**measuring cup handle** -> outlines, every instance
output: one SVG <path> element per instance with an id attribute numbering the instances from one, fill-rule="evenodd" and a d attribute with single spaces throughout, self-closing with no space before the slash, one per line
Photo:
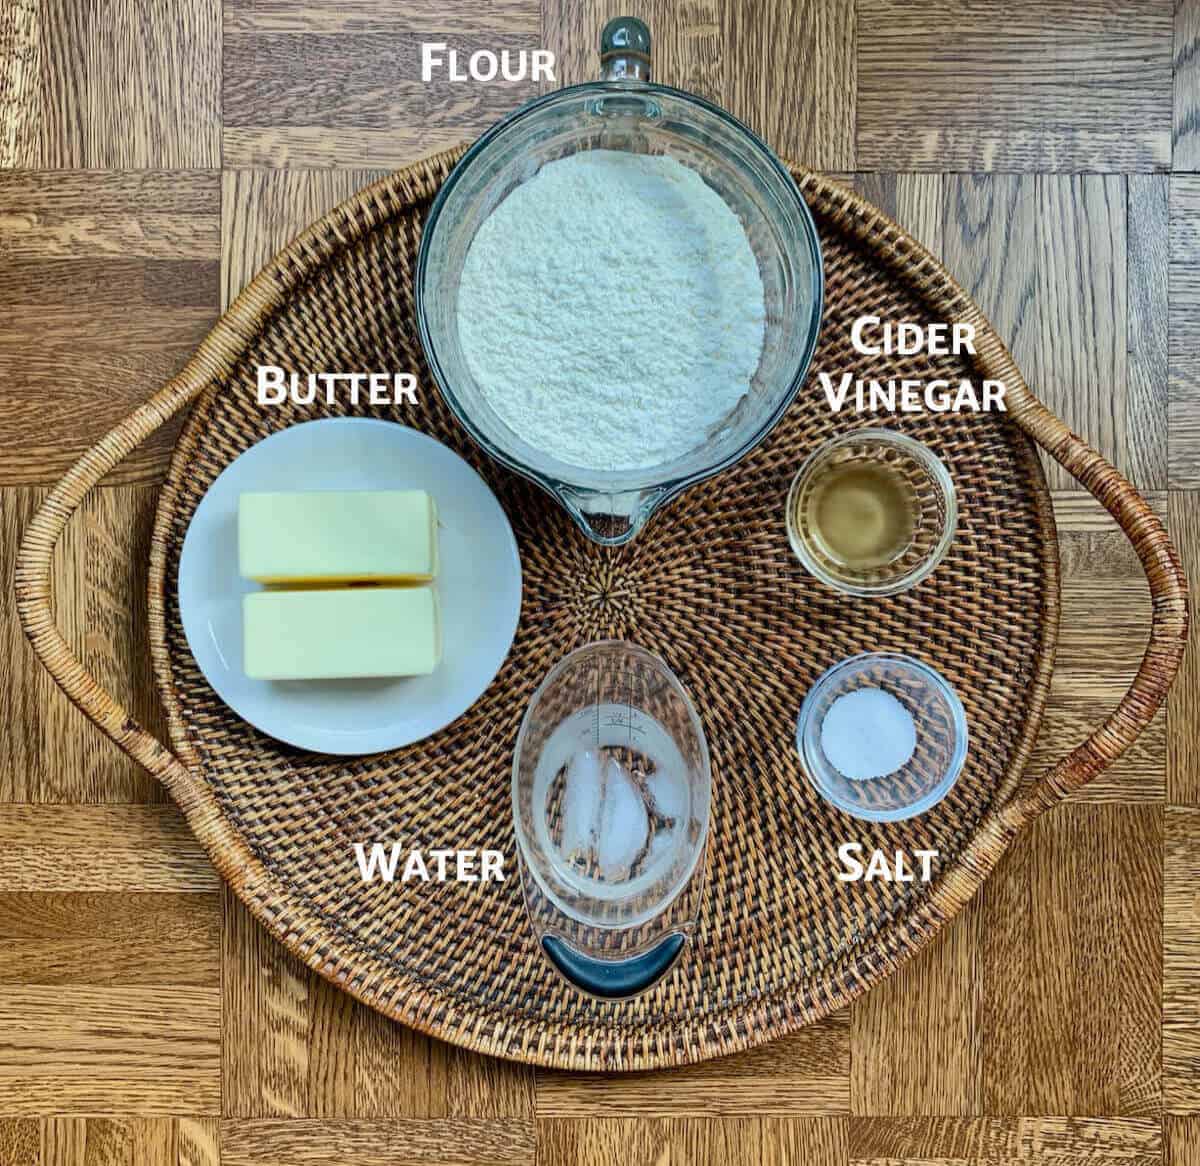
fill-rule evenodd
<path id="1" fill-rule="evenodd" d="M 600 45 L 601 79 L 605 81 L 623 80 L 648 82 L 650 78 L 651 60 L 651 36 L 648 28 L 642 21 L 630 16 L 612 18 L 602 29 Z"/>
<path id="2" fill-rule="evenodd" d="M 567 980 L 581 990 L 602 999 L 624 999 L 638 994 L 652 986 L 670 969 L 680 955 L 686 938 L 684 934 L 676 932 L 666 936 L 647 952 L 621 960 L 598 960 L 580 953 L 559 937 L 547 934 L 542 937 L 542 946 L 548 958 Z"/>

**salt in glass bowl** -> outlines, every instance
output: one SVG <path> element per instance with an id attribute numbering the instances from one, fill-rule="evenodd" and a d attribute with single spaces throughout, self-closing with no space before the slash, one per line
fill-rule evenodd
<path id="1" fill-rule="evenodd" d="M 808 457 L 794 477 L 786 502 L 786 526 L 791 547 L 805 569 L 822 582 L 847 594 L 864 597 L 893 595 L 912 588 L 926 578 L 943 559 L 953 540 L 957 525 L 957 507 L 954 483 L 943 463 L 924 444 L 891 429 L 858 429 L 826 442 Z M 892 559 L 882 565 L 863 568 L 844 564 L 829 552 L 807 518 L 809 498 L 824 474 L 836 465 L 886 464 L 904 480 L 915 509 L 913 533 L 907 545 Z"/>
<path id="2" fill-rule="evenodd" d="M 828 669 L 811 688 L 800 709 L 796 731 L 796 741 L 806 775 L 817 792 L 830 803 L 854 817 L 874 821 L 899 821 L 924 813 L 944 798 L 959 778 L 968 750 L 968 728 L 961 700 L 937 670 L 909 656 L 885 651 L 851 656 Z M 822 729 L 826 715 L 838 697 L 865 688 L 880 689 L 898 700 L 913 718 L 917 745 L 910 759 L 896 771 L 885 776 L 858 780 L 847 779 L 830 761 L 822 744 Z"/>

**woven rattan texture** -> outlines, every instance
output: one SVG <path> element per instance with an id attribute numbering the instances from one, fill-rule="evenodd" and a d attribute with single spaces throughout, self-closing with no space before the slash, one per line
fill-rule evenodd
<path id="1" fill-rule="evenodd" d="M 1053 643 L 1046 492 L 1027 438 L 997 416 L 883 418 L 935 449 L 959 488 L 958 539 L 934 575 L 908 595 L 872 601 L 841 598 L 806 576 L 789 550 L 782 508 L 790 480 L 806 453 L 835 432 L 881 419 L 832 416 L 813 376 L 771 438 L 734 468 L 694 488 L 657 515 L 631 546 L 613 550 L 589 544 L 546 495 L 482 457 L 452 420 L 426 373 L 416 336 L 410 278 L 429 190 L 411 206 L 398 200 L 380 210 L 376 225 L 348 247 L 332 236 L 314 277 L 297 282 L 227 380 L 198 403 L 171 474 L 175 505 L 165 529 L 166 672 L 160 676 L 180 755 L 195 767 L 267 879 L 238 889 L 285 936 L 291 915 L 319 920 L 320 936 L 290 934 L 334 976 L 386 1011 L 444 1037 L 488 1051 L 551 1063 L 619 1067 L 688 1061 L 760 1040 L 828 1010 L 854 989 L 879 977 L 936 921 L 913 919 L 930 890 L 917 884 L 837 883 L 836 845 L 848 839 L 870 846 L 938 849 L 940 871 L 952 867 L 990 807 L 1011 795 L 1040 710 L 1034 695 L 1034 673 Z M 295 371 L 411 369 L 422 374 L 421 404 L 373 413 L 425 430 L 460 452 L 490 483 L 513 522 L 524 569 L 524 609 L 510 658 L 489 690 L 460 721 L 426 741 L 390 754 L 348 761 L 302 753 L 265 738 L 224 707 L 198 673 L 181 630 L 175 584 L 183 535 L 199 499 L 229 461 L 273 430 L 339 409 L 260 408 L 254 401 L 254 365 L 269 362 Z M 693 695 L 711 746 L 715 785 L 707 895 L 699 933 L 683 965 L 653 992 L 620 1007 L 594 1002 L 565 988 L 539 957 L 524 918 L 508 799 L 511 753 L 525 703 L 550 666 L 579 644 L 605 637 L 627 638 L 664 657 Z M 796 714 L 808 686 L 830 663 L 869 648 L 907 651 L 935 665 L 958 690 L 967 711 L 972 746 L 961 781 L 941 805 L 917 821 L 891 826 L 852 821 L 820 801 L 802 775 L 793 741 Z M 865 359 L 848 346 L 849 322 L 865 311 L 893 319 L 930 319 L 928 307 L 817 210 L 826 263 L 827 315 L 813 370 L 922 378 L 972 375 L 958 358 Z M 391 839 L 416 847 L 495 847 L 508 855 L 513 876 L 500 886 L 362 884 L 350 843 Z"/>

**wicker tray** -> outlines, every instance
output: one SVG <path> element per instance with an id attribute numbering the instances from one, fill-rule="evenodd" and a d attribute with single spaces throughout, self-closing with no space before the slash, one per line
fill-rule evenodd
<path id="1" fill-rule="evenodd" d="M 803 454 L 836 430 L 868 420 L 831 416 L 813 381 L 766 443 L 733 469 L 685 493 L 625 549 L 594 547 L 540 491 L 486 461 L 454 423 L 426 375 L 420 411 L 405 407 L 398 420 L 423 427 L 461 452 L 489 481 L 511 517 L 525 565 L 524 608 L 515 644 L 501 675 L 469 713 L 434 738 L 395 753 L 348 761 L 302 753 L 263 737 L 224 707 L 198 673 L 182 634 L 174 586 L 184 531 L 204 491 L 232 457 L 299 414 L 254 405 L 254 364 L 269 362 L 293 369 L 425 369 L 413 320 L 411 274 L 425 209 L 460 153 L 453 150 L 406 169 L 364 190 L 311 227 L 254 280 L 175 379 L 82 458 L 53 491 L 27 531 L 16 576 L 21 617 L 40 657 L 70 698 L 113 740 L 164 781 L 219 870 L 258 918 L 299 958 L 373 1007 L 421 1030 L 479 1051 L 552 1066 L 611 1070 L 676 1065 L 735 1051 L 793 1030 L 842 1006 L 914 953 L 967 902 L 1020 829 L 1106 767 L 1150 721 L 1175 673 L 1186 636 L 1185 583 L 1163 527 L 1127 481 L 1036 401 L 980 311 L 928 253 L 857 195 L 814 173 L 793 171 L 817 218 L 827 261 L 827 318 L 814 369 L 912 377 L 986 375 L 1008 383 L 1009 416 L 901 417 L 894 424 L 933 446 L 959 486 L 960 530 L 946 562 L 913 593 L 883 601 L 849 601 L 814 583 L 791 557 L 782 520 L 786 487 Z M 516 859 L 507 792 L 511 752 L 524 704 L 549 666 L 582 641 L 627 637 L 664 656 L 695 697 L 712 747 L 715 785 L 707 899 L 689 959 L 651 993 L 624 1005 L 601 1004 L 566 989 L 540 958 L 524 916 L 517 878 L 490 887 L 362 885 L 348 856 L 350 838 L 400 838 L 407 846 L 490 845 Z M 890 826 L 851 821 L 818 800 L 801 773 L 792 740 L 796 712 L 811 681 L 834 660 L 869 647 L 909 650 L 934 663 L 959 691 L 968 714 L 973 748 L 953 794 L 922 819 Z M 89 676 L 54 626 L 49 561 L 67 520 L 89 489 L 150 433 L 193 400 L 197 403 L 178 445 L 159 504 L 150 568 L 150 634 L 158 684 L 169 715 L 171 747 L 154 740 Z M 1153 597 L 1153 629 L 1137 679 L 1107 722 L 1047 774 L 1022 778 L 1049 689 L 1059 610 L 1056 531 L 1034 441 L 1063 465 L 1114 514 L 1142 559 Z M 848 321 L 868 309 L 887 317 L 972 322 L 980 343 L 974 371 L 955 358 L 914 357 L 874 366 L 847 345 Z M 932 884 L 836 883 L 836 845 L 850 839 L 868 846 L 937 847 L 941 855 Z"/>

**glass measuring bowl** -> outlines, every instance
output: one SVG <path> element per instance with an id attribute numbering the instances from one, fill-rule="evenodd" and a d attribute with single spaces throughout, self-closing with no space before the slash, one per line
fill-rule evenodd
<path id="1" fill-rule="evenodd" d="M 703 728 L 686 692 L 666 664 L 650 653 L 622 641 L 603 641 L 575 650 L 552 668 L 530 702 L 517 738 L 512 777 L 512 802 L 526 909 L 543 952 L 560 973 L 580 990 L 605 998 L 622 998 L 642 992 L 662 977 L 681 955 L 699 910 L 711 795 L 711 768 Z"/>
<path id="2" fill-rule="evenodd" d="M 820 247 L 812 217 L 786 168 L 762 141 L 728 113 L 695 95 L 649 82 L 650 37 L 643 23 L 620 17 L 606 25 L 601 42 L 602 80 L 557 91 L 528 103 L 483 135 L 460 161 L 435 198 L 423 232 L 415 282 L 416 317 L 429 367 L 451 411 L 488 455 L 541 486 L 565 508 L 588 538 L 613 546 L 630 540 L 659 506 L 689 486 L 736 462 L 765 438 L 802 385 L 818 338 L 823 302 L 823 274 Z M 763 282 L 766 317 L 763 352 L 746 396 L 710 433 L 697 433 L 695 446 L 686 454 L 658 466 L 604 472 L 569 464 L 526 442 L 505 423 L 487 401 L 464 356 L 457 322 L 459 282 L 467 254 L 481 223 L 516 186 L 532 178 L 545 163 L 592 148 L 665 155 L 696 170 L 742 221 Z"/>

